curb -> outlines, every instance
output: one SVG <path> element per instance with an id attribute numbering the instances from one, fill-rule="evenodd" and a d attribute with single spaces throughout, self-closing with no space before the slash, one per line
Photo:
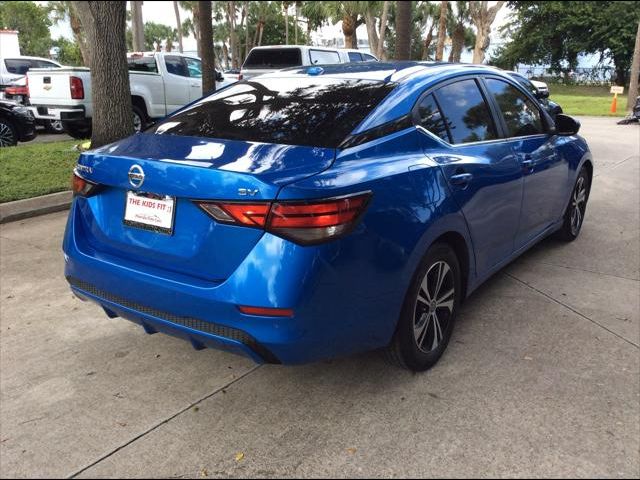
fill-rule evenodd
<path id="1" fill-rule="evenodd" d="M 68 209 L 71 206 L 72 194 L 71 190 L 47 195 L 0 204 L 0 224 L 6 223 L 56 212 Z"/>

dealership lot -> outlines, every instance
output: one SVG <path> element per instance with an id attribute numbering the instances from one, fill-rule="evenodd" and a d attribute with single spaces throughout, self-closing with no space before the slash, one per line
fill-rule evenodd
<path id="1" fill-rule="evenodd" d="M 1 226 L 0 323 L 0 476 L 156 477 L 285 476 L 377 477 L 388 476 L 591 476 L 636 477 L 640 476 L 640 129 L 637 125 L 619 126 L 611 118 L 583 118 L 583 131 L 595 155 L 596 175 L 581 238 L 569 245 L 547 240 L 495 276 L 465 303 L 450 347 L 440 363 L 426 374 L 416 375 L 386 365 L 377 353 L 299 367 L 261 366 L 220 351 L 194 351 L 188 343 L 161 335 L 146 336 L 140 327 L 120 319 L 108 320 L 98 307 L 73 298 L 62 275 L 63 261 L 60 245 L 66 217 L 65 212 Z"/>

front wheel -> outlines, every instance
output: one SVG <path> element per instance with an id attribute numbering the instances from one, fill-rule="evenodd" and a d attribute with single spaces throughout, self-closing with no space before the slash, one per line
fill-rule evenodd
<path id="1" fill-rule="evenodd" d="M 15 129 L 13 125 L 7 120 L 0 118 L 0 147 L 4 147 L 13 146 L 17 145 L 17 134 Z"/>
<path id="2" fill-rule="evenodd" d="M 91 138 L 92 132 L 92 126 L 90 121 L 86 122 L 75 122 L 61 121 L 65 132 L 73 138 L 76 139 L 82 140 Z"/>
<path id="3" fill-rule="evenodd" d="M 590 191 L 590 177 L 586 168 L 583 166 L 576 180 L 572 194 L 564 215 L 564 221 L 562 227 L 558 233 L 559 238 L 565 241 L 572 241 L 576 239 L 580 233 L 586 211 L 587 204 Z"/>
<path id="4" fill-rule="evenodd" d="M 392 340 L 386 351 L 388 360 L 394 364 L 413 371 L 424 371 L 435 365 L 445 351 L 452 333 L 456 314 L 462 295 L 460 266 L 456 254 L 447 244 L 437 243 L 429 249 L 416 273 L 407 293 L 398 324 Z"/>

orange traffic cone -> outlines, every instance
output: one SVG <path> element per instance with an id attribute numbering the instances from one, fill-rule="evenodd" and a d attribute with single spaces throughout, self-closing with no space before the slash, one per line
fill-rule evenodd
<path id="1" fill-rule="evenodd" d="M 613 98 L 610 110 L 611 113 L 614 114 L 616 113 L 617 105 L 617 93 L 615 93 Z"/>

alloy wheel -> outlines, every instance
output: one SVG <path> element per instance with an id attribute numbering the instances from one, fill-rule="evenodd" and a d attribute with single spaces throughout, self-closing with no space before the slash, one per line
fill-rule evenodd
<path id="1" fill-rule="evenodd" d="M 587 190 L 584 176 L 580 176 L 577 181 L 571 200 L 571 215 L 570 222 L 571 232 L 573 235 L 577 235 L 583 222 L 586 205 Z"/>
<path id="2" fill-rule="evenodd" d="M 14 133 L 12 129 L 8 124 L 0 122 L 0 147 L 4 147 L 11 146 L 15 145 L 16 141 Z"/>
<path id="3" fill-rule="evenodd" d="M 142 120 L 140 116 L 136 113 L 134 111 L 133 116 L 133 124 L 135 133 L 139 133 L 142 129 Z"/>
<path id="4" fill-rule="evenodd" d="M 443 340 L 453 314 L 455 295 L 455 283 L 453 273 L 449 265 L 444 261 L 438 261 L 429 268 L 422 281 L 414 309 L 414 337 L 419 350 L 428 353 L 437 349 Z"/>

